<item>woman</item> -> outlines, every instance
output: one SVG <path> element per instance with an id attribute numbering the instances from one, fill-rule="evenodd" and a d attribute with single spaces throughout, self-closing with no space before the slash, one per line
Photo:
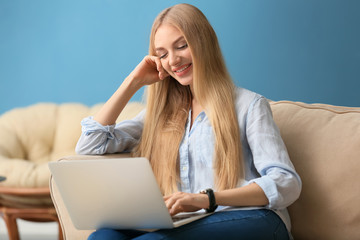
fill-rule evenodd
<path id="1" fill-rule="evenodd" d="M 207 217 L 176 229 L 160 230 L 150 233 L 109 229 L 98 229 L 88 239 L 130 239 L 136 237 L 140 239 L 217 239 L 221 237 L 227 239 L 276 239 L 289 239 L 290 221 L 286 208 L 299 197 L 301 186 L 301 181 L 288 157 L 287 151 L 272 117 L 271 110 L 267 101 L 264 97 L 242 88 L 235 87 L 226 69 L 215 32 L 202 12 L 193 6 L 186 4 L 179 4 L 162 11 L 154 21 L 150 38 L 149 54 L 141 61 L 97 114 L 82 121 L 83 133 L 79 140 L 76 150 L 79 154 L 99 154 L 130 151 L 136 156 L 148 157 L 164 196 L 164 200 L 171 215 L 203 209 L 217 212 Z M 115 125 L 116 119 L 135 92 L 147 85 L 147 102 L 146 111 L 141 113 L 135 118 Z"/>

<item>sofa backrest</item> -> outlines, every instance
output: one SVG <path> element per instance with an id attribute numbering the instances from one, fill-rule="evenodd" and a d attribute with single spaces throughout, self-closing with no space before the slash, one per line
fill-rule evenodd
<path id="1" fill-rule="evenodd" d="M 282 137 L 287 147 L 291 159 L 303 182 L 302 192 L 299 199 L 288 208 L 292 221 L 292 232 L 295 239 L 324 239 L 329 240 L 334 239 L 360 239 L 360 108 L 339 107 L 321 104 L 309 104 L 284 101 L 270 102 L 275 120 L 280 129 Z"/>

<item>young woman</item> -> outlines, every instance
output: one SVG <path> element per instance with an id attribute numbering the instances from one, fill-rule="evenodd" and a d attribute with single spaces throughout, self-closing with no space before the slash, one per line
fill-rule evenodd
<path id="1" fill-rule="evenodd" d="M 267 101 L 264 97 L 242 88 L 235 87 L 225 66 L 216 35 L 205 16 L 196 7 L 186 4 L 179 4 L 162 11 L 154 21 L 150 38 L 149 55 L 144 58 L 125 80 L 97 114 L 82 121 L 83 133 L 75 150 L 80 154 L 99 154 L 130 151 L 136 156 L 148 157 L 164 196 L 164 200 L 171 215 L 203 209 L 217 212 L 207 217 L 176 229 L 160 230 L 150 233 L 132 230 L 100 229 L 94 232 L 88 239 L 202 239 L 289 239 L 290 221 L 286 208 L 299 197 L 301 189 L 301 181 L 288 156 L 287 151 L 272 117 L 271 110 Z M 115 125 L 116 119 L 135 92 L 147 85 L 147 102 L 146 110 L 133 119 Z"/>

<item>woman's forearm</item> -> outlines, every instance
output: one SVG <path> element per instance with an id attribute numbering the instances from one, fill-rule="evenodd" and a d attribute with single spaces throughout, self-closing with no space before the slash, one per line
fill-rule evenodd
<path id="1" fill-rule="evenodd" d="M 215 193 L 216 204 L 224 206 L 263 206 L 268 205 L 269 201 L 264 192 L 256 183 L 253 183 L 246 186 L 238 188 L 232 189 L 216 192 Z"/>
<path id="2" fill-rule="evenodd" d="M 122 111 L 133 95 L 142 87 L 146 85 L 150 85 L 162 80 L 168 76 L 168 74 L 163 68 L 160 61 L 160 58 L 155 56 L 145 56 L 144 58 L 136 67 L 124 81 L 121 85 L 108 101 L 104 105 L 99 112 L 95 115 L 94 120 L 98 122 L 104 126 L 114 124 Z"/>
<path id="3" fill-rule="evenodd" d="M 94 117 L 94 120 L 98 122 L 104 126 L 114 124 L 122 111 L 131 98 L 141 87 L 135 85 L 133 80 L 130 75 L 124 81 L 117 90 Z"/>
<path id="4" fill-rule="evenodd" d="M 215 192 L 215 200 L 217 205 L 228 206 L 240 207 L 251 206 L 263 206 L 268 205 L 269 202 L 264 192 L 255 182 L 251 184 L 243 187 Z M 164 200 L 169 211 L 172 216 L 180 212 L 189 212 L 198 210 L 202 208 L 207 209 L 209 208 L 210 200 L 206 194 L 177 192 L 177 193 L 172 194 L 164 197 Z"/>

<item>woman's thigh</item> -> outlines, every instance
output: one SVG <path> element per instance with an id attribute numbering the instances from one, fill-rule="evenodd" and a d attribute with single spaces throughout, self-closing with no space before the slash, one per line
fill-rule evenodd
<path id="1" fill-rule="evenodd" d="M 136 238 L 137 240 L 148 239 L 205 239 L 209 240 L 214 239 L 224 239 L 228 240 L 235 239 L 254 239 L 258 240 L 265 239 L 288 240 L 288 233 L 284 223 L 282 221 L 275 213 L 270 210 L 242 210 L 238 211 L 218 212 L 210 216 L 178 228 L 166 230 L 160 230 L 142 235 Z"/>
<path id="2" fill-rule="evenodd" d="M 114 235 L 110 238 L 102 238 L 99 234 L 98 238 L 92 238 L 95 239 L 134 239 L 140 240 L 149 239 L 170 239 L 174 240 L 181 239 L 205 239 L 209 240 L 214 239 L 224 239 L 228 240 L 235 239 L 254 239 L 258 240 L 265 239 L 288 240 L 288 232 L 282 220 L 271 210 L 246 210 L 236 211 L 218 212 L 207 217 L 174 229 L 164 229 L 149 233 L 134 231 L 123 231 L 109 230 Z"/>

